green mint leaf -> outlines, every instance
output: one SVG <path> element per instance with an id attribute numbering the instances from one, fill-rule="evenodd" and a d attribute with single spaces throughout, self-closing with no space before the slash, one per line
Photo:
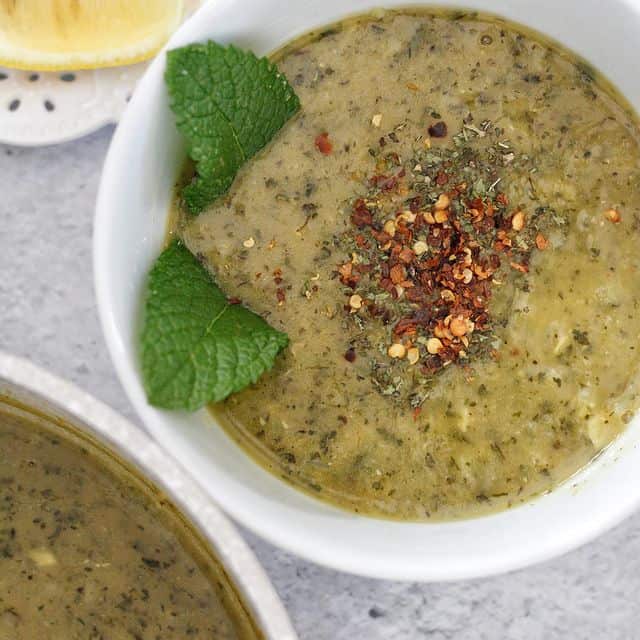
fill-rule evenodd
<path id="1" fill-rule="evenodd" d="M 217 402 L 253 383 L 267 370 L 272 367 L 276 356 L 288 343 L 288 336 L 272 328 L 264 319 L 238 304 L 230 304 L 207 271 L 181 242 L 175 241 L 159 256 L 149 275 L 142 339 L 142 374 L 149 402 L 156 406 L 171 409 L 197 410 L 209 402 Z"/>
<path id="2" fill-rule="evenodd" d="M 224 47 L 212 41 L 202 44 L 193 44 L 168 52 L 165 79 L 169 91 L 170 105 L 176 117 L 176 125 L 186 140 L 189 155 L 196 164 L 197 176 L 192 183 L 185 187 L 182 195 L 187 209 L 191 214 L 198 214 L 208 205 L 228 190 L 242 164 L 268 143 L 300 106 L 298 98 L 286 79 L 267 58 L 258 58 L 251 52 L 239 50 L 233 46 Z"/>

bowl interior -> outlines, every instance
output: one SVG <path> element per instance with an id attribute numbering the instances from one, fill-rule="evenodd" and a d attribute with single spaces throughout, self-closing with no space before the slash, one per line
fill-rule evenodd
<path id="1" fill-rule="evenodd" d="M 164 57 L 161 53 L 144 77 L 116 133 L 105 164 L 97 206 L 94 243 L 94 270 L 99 309 L 109 349 L 126 392 L 152 435 L 180 461 L 225 510 L 249 528 L 278 545 L 324 565 L 363 575 L 400 579 L 441 580 L 467 578 L 501 572 L 543 560 L 578 546 L 627 516 L 640 501 L 640 491 L 634 488 L 640 466 L 640 420 L 634 420 L 624 434 L 589 466 L 552 493 L 514 510 L 473 520 L 445 523 L 403 523 L 378 520 L 346 513 L 301 494 L 259 467 L 232 441 L 205 410 L 195 414 L 159 411 L 148 405 L 140 382 L 137 343 L 140 302 L 147 271 L 160 251 L 164 238 L 171 191 L 185 155 L 168 108 L 163 81 Z M 640 2 L 636 0 L 611 0 L 606 3 L 585 3 L 580 0 L 520 0 L 442 0 L 436 5 L 469 8 L 495 13 L 547 34 L 585 57 L 617 86 L 636 109 L 640 109 L 640 75 L 634 72 L 635 44 L 640 34 Z M 183 26 L 169 43 L 168 48 L 207 38 L 234 43 L 263 54 L 307 30 L 379 6 L 370 0 L 307 0 L 291 4 L 282 0 L 219 0 L 208 5 Z M 407 5 L 399 0 L 385 0 L 386 7 Z"/>

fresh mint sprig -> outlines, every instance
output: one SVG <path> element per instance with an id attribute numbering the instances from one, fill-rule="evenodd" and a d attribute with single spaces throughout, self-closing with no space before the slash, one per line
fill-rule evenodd
<path id="1" fill-rule="evenodd" d="M 160 256 L 154 265 L 149 276 L 142 334 L 142 372 L 145 389 L 150 403 L 161 408 L 196 410 L 210 402 L 217 402 L 253 383 L 267 370 L 271 368 L 277 355 L 288 343 L 288 337 L 270 326 L 266 321 L 240 304 L 230 302 L 214 282 L 210 274 L 180 241 L 174 241 Z"/>
<path id="2" fill-rule="evenodd" d="M 149 275 L 141 340 L 142 372 L 145 389 L 150 403 L 162 408 L 196 410 L 210 402 L 217 402 L 253 383 L 274 364 L 276 356 L 288 343 L 288 337 L 270 326 L 266 321 L 243 306 L 230 302 L 215 283 L 211 275 L 180 241 L 174 241 L 159 257 Z M 268 143 L 300 106 L 299 100 L 285 78 L 272 63 L 233 46 L 224 47 L 213 42 L 188 46 L 168 52 L 165 78 L 178 129 L 186 139 L 188 154 L 196 164 L 197 176 L 181 193 L 188 213 L 197 214 L 228 190 L 242 164 Z"/>
<path id="3" fill-rule="evenodd" d="M 185 207 L 192 214 L 199 213 L 228 190 L 242 164 L 267 144 L 286 122 L 300 107 L 300 101 L 285 77 L 267 58 L 257 58 L 252 52 L 240 50 L 232 45 L 225 47 L 210 41 L 203 44 L 192 44 L 168 52 L 165 79 L 170 98 L 170 106 L 175 115 L 177 127 L 186 140 L 188 154 L 195 163 L 197 175 L 192 182 L 184 188 L 182 195 Z"/>

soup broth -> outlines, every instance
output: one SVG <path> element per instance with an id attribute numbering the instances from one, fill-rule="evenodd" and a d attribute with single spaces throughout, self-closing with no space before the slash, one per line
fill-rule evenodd
<path id="1" fill-rule="evenodd" d="M 228 195 L 195 218 L 177 211 L 174 232 L 206 264 L 225 293 L 240 300 L 290 337 L 290 346 L 258 383 L 211 408 L 229 434 L 267 468 L 315 496 L 359 513 L 403 519 L 446 519 L 472 516 L 517 505 L 567 479 L 616 438 L 638 406 L 639 331 L 640 139 L 637 119 L 606 81 L 575 55 L 515 25 L 482 15 L 415 12 L 381 12 L 325 28 L 286 46 L 274 58 L 301 98 L 302 110 L 263 152 L 244 166 Z"/>
<path id="2" fill-rule="evenodd" d="M 85 437 L 61 424 L 55 424 L 7 404 L 0 410 L 0 638 L 31 640 L 35 638 L 102 639 L 212 638 L 218 640 L 247 640 L 261 638 L 228 577 L 205 545 L 165 497 Z"/>

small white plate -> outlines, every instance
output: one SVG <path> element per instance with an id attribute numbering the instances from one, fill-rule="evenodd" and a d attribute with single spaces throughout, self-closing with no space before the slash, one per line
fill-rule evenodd
<path id="1" fill-rule="evenodd" d="M 148 67 L 149 61 L 132 65 L 94 70 L 51 72 L 27 71 L 0 67 L 0 143 L 12 144 L 22 146 L 40 146 L 60 143 L 81 137 L 107 124 L 118 122 L 138 81 Z M 184 19 L 188 19 L 201 4 L 203 0 L 185 0 Z"/>
<path id="2" fill-rule="evenodd" d="M 118 121 L 138 80 L 147 68 L 148 62 L 128 66 L 71 72 L 37 72 L 0 68 L 0 142 L 24 146 L 37 146 L 59 143 L 83 136 L 106 124 Z"/>

